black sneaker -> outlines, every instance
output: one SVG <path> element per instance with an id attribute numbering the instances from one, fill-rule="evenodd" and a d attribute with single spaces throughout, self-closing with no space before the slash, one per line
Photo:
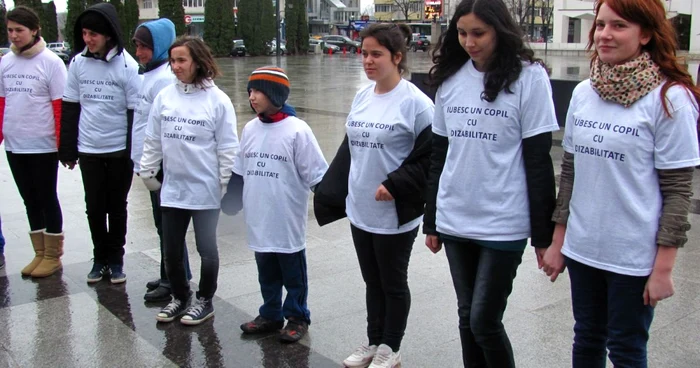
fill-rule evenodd
<path id="1" fill-rule="evenodd" d="M 124 283 L 127 279 L 126 275 L 123 271 L 123 265 L 111 265 L 110 267 L 109 265 L 111 277 L 110 275 L 110 279 L 111 283 L 114 284 Z"/>
<path id="2" fill-rule="evenodd" d="M 158 302 L 169 301 L 171 298 L 171 289 L 163 286 L 160 286 L 155 289 L 148 291 L 144 296 L 144 300 L 147 302 Z"/>
<path id="3" fill-rule="evenodd" d="M 194 303 L 193 305 L 188 308 L 184 316 L 180 320 L 181 323 L 187 325 L 198 325 L 202 323 L 208 319 L 214 316 L 214 310 L 213 306 L 212 299 L 208 299 L 203 297 L 199 297 Z"/>
<path id="4" fill-rule="evenodd" d="M 177 299 L 173 296 L 170 303 L 164 308 L 156 315 L 156 320 L 160 322 L 171 322 L 180 315 L 184 313 L 187 307 L 189 300 L 184 301 Z"/>
<path id="5" fill-rule="evenodd" d="M 150 281 L 149 280 L 146 284 L 146 287 L 148 291 L 150 291 L 154 290 L 160 286 L 161 279 L 155 279 Z"/>
<path id="6" fill-rule="evenodd" d="M 87 276 L 87 283 L 95 283 L 101 281 L 104 275 L 109 274 L 109 270 L 108 266 L 97 262 L 93 264 L 92 269 Z"/>
<path id="7" fill-rule="evenodd" d="M 245 333 L 250 334 L 254 334 L 274 332 L 279 330 L 284 327 L 284 320 L 277 321 L 267 320 L 261 316 L 257 316 L 254 320 L 240 325 L 241 330 Z"/>
<path id="8" fill-rule="evenodd" d="M 280 341 L 289 343 L 296 342 L 302 339 L 308 330 L 308 322 L 293 317 L 289 317 L 287 324 L 281 332 Z"/>

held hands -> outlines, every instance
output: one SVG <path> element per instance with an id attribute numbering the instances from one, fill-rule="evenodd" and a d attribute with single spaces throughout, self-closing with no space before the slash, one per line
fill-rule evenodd
<path id="1" fill-rule="evenodd" d="M 425 245 L 435 254 L 439 252 L 442 248 L 442 243 L 437 235 L 426 235 Z"/>
<path id="2" fill-rule="evenodd" d="M 541 258 L 538 253 L 538 267 L 544 271 L 546 275 L 550 277 L 550 282 L 555 282 L 558 277 L 566 268 L 564 258 L 561 252 L 561 245 L 557 245 L 553 243 L 550 247 L 546 248 L 536 249 L 536 251 L 539 250 L 545 251 Z"/>
<path id="3" fill-rule="evenodd" d="M 74 168 L 78 163 L 78 161 L 76 160 L 72 161 L 62 161 L 61 163 L 65 168 L 66 166 L 69 170 L 73 170 Z"/>
<path id="4" fill-rule="evenodd" d="M 644 304 L 653 307 L 657 305 L 658 301 L 669 298 L 674 294 L 674 284 L 672 278 L 671 271 L 661 271 L 653 270 L 644 288 L 643 296 Z"/>
<path id="5" fill-rule="evenodd" d="M 394 200 L 393 196 L 391 194 L 386 188 L 385 186 L 380 184 L 375 194 L 375 200 L 378 201 L 389 201 Z"/>
<path id="6" fill-rule="evenodd" d="M 153 169 L 148 171 L 143 171 L 138 174 L 142 179 L 145 185 L 149 191 L 158 191 L 161 187 L 161 182 L 156 178 L 157 174 Z"/>

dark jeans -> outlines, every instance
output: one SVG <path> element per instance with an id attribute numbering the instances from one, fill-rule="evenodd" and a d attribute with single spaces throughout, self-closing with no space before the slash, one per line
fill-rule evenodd
<path id="1" fill-rule="evenodd" d="M 566 263 L 571 283 L 572 304 L 575 322 L 574 328 L 575 332 L 571 365 L 575 368 L 591 368 L 606 367 L 606 347 L 609 352 L 609 358 L 615 367 L 633 367 L 638 368 L 647 367 L 647 343 L 649 336 L 649 330 L 655 309 L 643 303 L 643 292 L 649 276 L 641 277 L 623 275 L 591 267 L 566 257 Z"/>
<path id="2" fill-rule="evenodd" d="M 31 231 L 46 229 L 46 233 L 57 234 L 63 233 L 63 223 L 62 212 L 56 191 L 57 183 L 58 159 L 57 153 L 31 154 L 15 154 L 11 152 L 7 152 L 8 163 L 19 192 L 24 202 Z"/>
<path id="3" fill-rule="evenodd" d="M 523 251 L 503 251 L 480 246 L 470 241 L 459 242 L 445 239 L 444 244 L 458 303 L 459 326 L 464 367 L 479 367 L 504 368 L 515 367 L 512 347 L 504 327 L 502 321 L 517 269 L 522 260 Z"/>
<path id="4" fill-rule="evenodd" d="M 5 239 L 2 233 L 2 227 L 1 218 L 0 221 L 0 254 L 4 254 Z"/>
<path id="5" fill-rule="evenodd" d="M 152 210 L 154 221 L 159 237 L 160 252 L 161 256 L 160 269 L 160 286 L 170 288 L 170 283 L 166 271 L 165 264 L 162 223 L 162 212 L 160 204 L 160 190 L 149 192 L 152 206 Z M 185 241 L 183 239 L 184 255 L 184 264 L 187 280 L 191 280 L 192 277 L 189 263 L 189 259 Z"/>
<path id="6" fill-rule="evenodd" d="M 219 259 L 216 236 L 216 231 L 220 210 L 190 210 L 166 207 L 162 207 L 162 223 L 165 253 L 165 264 L 173 296 L 180 300 L 188 300 L 190 288 L 186 275 L 184 260 L 185 249 L 183 245 L 190 220 L 193 220 L 196 246 L 201 259 L 200 280 L 197 298 L 202 297 L 209 299 L 213 298 L 217 287 L 219 264 Z"/>
<path id="7" fill-rule="evenodd" d="M 351 231 L 363 279 L 366 285 L 367 329 L 369 345 L 385 344 L 391 347 L 394 352 L 399 351 L 406 327 L 411 303 L 411 297 L 408 282 L 408 268 L 411 252 L 418 228 L 400 234 L 386 235 L 370 233 L 351 225 Z"/>
<path id="8" fill-rule="evenodd" d="M 113 265 L 123 265 L 124 247 L 126 242 L 127 226 L 127 197 L 131 186 L 133 175 L 133 164 L 129 157 L 111 157 L 84 155 L 79 155 L 79 163 L 84 187 L 88 221 L 94 248 L 94 263 Z"/>
<path id="9" fill-rule="evenodd" d="M 256 252 L 255 257 L 258 270 L 258 276 L 264 303 L 259 309 L 259 314 L 267 320 L 280 321 L 286 318 L 294 317 L 310 323 L 310 313 L 307 306 L 308 290 L 307 264 L 305 250 L 290 254 L 278 253 L 268 253 Z M 282 290 L 283 286 L 288 292 L 282 306 Z"/>

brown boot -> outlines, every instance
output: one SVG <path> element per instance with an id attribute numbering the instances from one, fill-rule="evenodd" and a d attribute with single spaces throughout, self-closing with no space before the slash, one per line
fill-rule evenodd
<path id="1" fill-rule="evenodd" d="M 44 246 L 45 244 L 44 258 L 36 268 L 32 272 L 30 276 L 38 278 L 49 276 L 62 269 L 62 265 L 60 259 L 62 252 L 64 236 L 63 233 L 55 234 L 44 233 Z"/>
<path id="2" fill-rule="evenodd" d="M 44 256 L 44 229 L 33 231 L 29 233 L 33 248 L 35 252 L 35 256 L 33 260 L 26 266 L 20 271 L 23 276 L 30 276 L 32 272 L 40 263 Z"/>

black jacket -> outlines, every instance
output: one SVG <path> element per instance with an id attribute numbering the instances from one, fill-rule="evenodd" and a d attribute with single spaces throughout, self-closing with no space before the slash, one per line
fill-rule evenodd
<path id="1" fill-rule="evenodd" d="M 79 123 L 81 111 L 81 103 L 62 101 L 62 109 L 60 130 L 59 159 L 62 162 L 69 162 L 78 160 L 78 145 Z M 80 57 L 85 57 L 80 55 L 86 47 L 82 37 L 82 25 L 81 18 L 88 13 L 96 13 L 103 17 L 112 30 L 115 36 L 113 37 L 115 45 L 118 49 L 117 56 L 123 52 L 124 46 L 119 18 L 118 14 L 114 6 L 108 3 L 99 3 L 90 7 L 80 14 L 75 23 L 74 30 L 74 39 L 72 45 L 74 49 L 75 58 Z M 126 110 L 127 120 L 126 150 L 115 153 L 104 154 L 99 156 L 125 156 L 130 158 L 133 120 L 133 109 Z"/>
<path id="2" fill-rule="evenodd" d="M 427 127 L 418 135 L 413 149 L 398 169 L 388 174 L 387 179 L 382 183 L 395 199 L 395 204 L 398 217 L 399 227 L 415 219 L 424 213 L 425 195 L 432 145 L 432 127 Z M 348 180 L 351 160 L 347 135 L 342 143 L 322 180 L 316 188 L 314 198 L 314 210 L 317 221 L 320 226 L 333 222 L 346 216 L 345 200 L 348 194 Z"/>

